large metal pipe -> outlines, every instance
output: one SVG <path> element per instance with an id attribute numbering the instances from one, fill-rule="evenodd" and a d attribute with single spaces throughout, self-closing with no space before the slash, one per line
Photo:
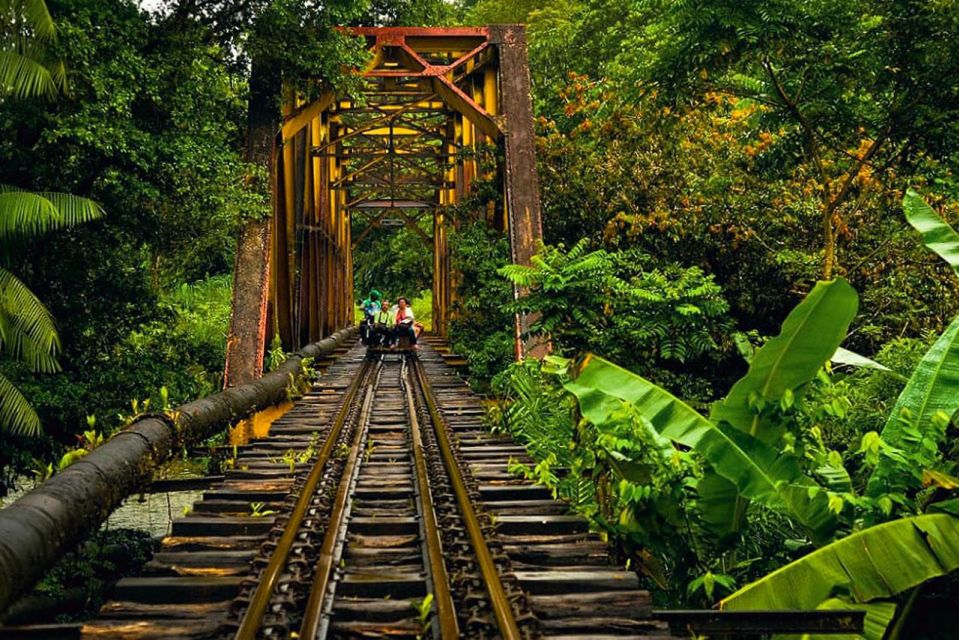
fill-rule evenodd
<path id="1" fill-rule="evenodd" d="M 274 371 L 249 384 L 231 388 L 181 406 L 175 410 L 175 422 L 162 416 L 143 417 L 116 434 L 106 443 L 0 511 L 0 613 L 34 584 L 63 555 L 92 533 L 125 498 L 145 486 L 151 479 L 156 465 L 166 460 L 174 448 L 202 441 L 230 422 L 255 410 L 274 405 L 285 399 L 291 375 L 297 377 L 303 358 L 327 355 L 357 334 L 352 326 L 306 347 L 290 357 Z"/>

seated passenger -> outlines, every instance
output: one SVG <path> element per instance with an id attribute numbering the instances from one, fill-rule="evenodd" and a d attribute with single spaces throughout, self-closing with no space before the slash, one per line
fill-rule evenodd
<path id="1" fill-rule="evenodd" d="M 393 341 L 393 316 L 390 309 L 389 301 L 384 298 L 378 311 L 374 314 L 373 323 L 373 331 L 371 343 L 374 346 L 381 346 L 388 347 L 392 346 Z"/>
<path id="2" fill-rule="evenodd" d="M 417 340 L 417 333 L 414 326 L 414 314 L 407 298 L 401 296 L 398 300 L 398 308 L 396 314 L 396 324 L 395 333 L 397 341 L 404 336 L 408 337 L 413 350 L 418 349 Z"/>
<path id="3" fill-rule="evenodd" d="M 381 295 L 379 291 L 375 289 L 373 289 L 365 300 L 362 301 L 361 306 L 365 315 L 370 318 L 380 309 L 381 303 L 379 302 Z"/>
<path id="4" fill-rule="evenodd" d="M 360 326 L 360 335 L 362 343 L 368 346 L 371 342 L 372 336 L 372 330 L 374 322 L 373 317 L 380 309 L 380 304 L 379 300 L 381 295 L 379 291 L 373 289 L 365 300 L 362 301 L 361 306 L 364 316 Z"/>

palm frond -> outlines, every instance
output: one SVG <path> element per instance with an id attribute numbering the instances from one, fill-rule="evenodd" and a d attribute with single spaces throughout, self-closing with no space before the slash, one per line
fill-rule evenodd
<path id="1" fill-rule="evenodd" d="M 68 194 L 48 192 L 35 193 L 0 184 L 0 242 L 10 239 L 19 239 L 44 233 L 89 221 L 101 217 L 103 212 L 99 205 L 91 200 Z"/>
<path id="2" fill-rule="evenodd" d="M 57 370 L 55 358 L 61 347 L 53 317 L 45 307 L 27 287 L 9 271 L 0 268 L 0 340 L 4 352 L 9 356 L 23 361 L 36 371 L 52 372 Z"/>
<path id="3" fill-rule="evenodd" d="M 0 374 L 0 428 L 16 435 L 36 436 L 42 432 L 42 426 L 38 416 L 25 397 L 7 378 Z"/>
<path id="4" fill-rule="evenodd" d="M 16 15 L 32 37 L 39 40 L 52 41 L 56 39 L 56 27 L 53 19 L 44 0 L 0 0 L 0 15 Z"/>
<path id="5" fill-rule="evenodd" d="M 77 225 L 97 219 L 103 216 L 104 212 L 98 203 L 90 199 L 70 194 L 55 192 L 39 192 L 38 195 L 49 200 L 58 211 L 61 217 L 61 225 L 43 231 Z"/>
<path id="6" fill-rule="evenodd" d="M 32 371 L 43 373 L 54 373 L 61 370 L 56 356 L 59 348 L 59 342 L 51 348 L 49 342 L 37 341 L 28 333 L 24 331 L 22 318 L 18 316 L 13 316 L 4 309 L 0 309 L 0 353 L 10 359 L 22 362 L 28 365 Z"/>
<path id="7" fill-rule="evenodd" d="M 17 98 L 44 97 L 53 97 L 57 95 L 60 84 L 58 78 L 62 79 L 62 74 L 56 75 L 36 59 L 26 56 L 14 51 L 0 51 L 0 95 L 11 95 Z"/>

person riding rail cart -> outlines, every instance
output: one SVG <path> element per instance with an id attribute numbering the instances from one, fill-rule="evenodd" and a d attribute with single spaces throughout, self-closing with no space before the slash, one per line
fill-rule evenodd
<path id="1" fill-rule="evenodd" d="M 418 350 L 417 339 L 418 333 L 412 308 L 409 303 L 408 299 L 401 296 L 398 300 L 398 306 L 395 318 L 395 332 L 397 343 L 407 338 L 412 349 Z"/>
<path id="2" fill-rule="evenodd" d="M 388 300 L 384 298 L 379 309 L 374 315 L 373 319 L 371 339 L 369 344 L 373 346 L 391 347 L 395 341 L 393 321 L 394 315 Z"/>
<path id="3" fill-rule="evenodd" d="M 374 323 L 374 316 L 381 308 L 380 300 L 381 296 L 379 290 L 373 289 L 367 298 L 362 301 L 361 306 L 363 313 L 363 319 L 360 325 L 360 333 L 361 341 L 366 345 L 371 345 L 372 331 Z"/>

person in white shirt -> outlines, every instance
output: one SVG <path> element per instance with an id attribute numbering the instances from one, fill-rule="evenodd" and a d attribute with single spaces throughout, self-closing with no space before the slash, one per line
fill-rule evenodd
<path id="1" fill-rule="evenodd" d="M 398 300 L 398 306 L 395 318 L 396 332 L 397 339 L 404 335 L 409 337 L 413 349 L 418 349 L 413 310 L 409 303 L 408 299 L 401 296 Z"/>

